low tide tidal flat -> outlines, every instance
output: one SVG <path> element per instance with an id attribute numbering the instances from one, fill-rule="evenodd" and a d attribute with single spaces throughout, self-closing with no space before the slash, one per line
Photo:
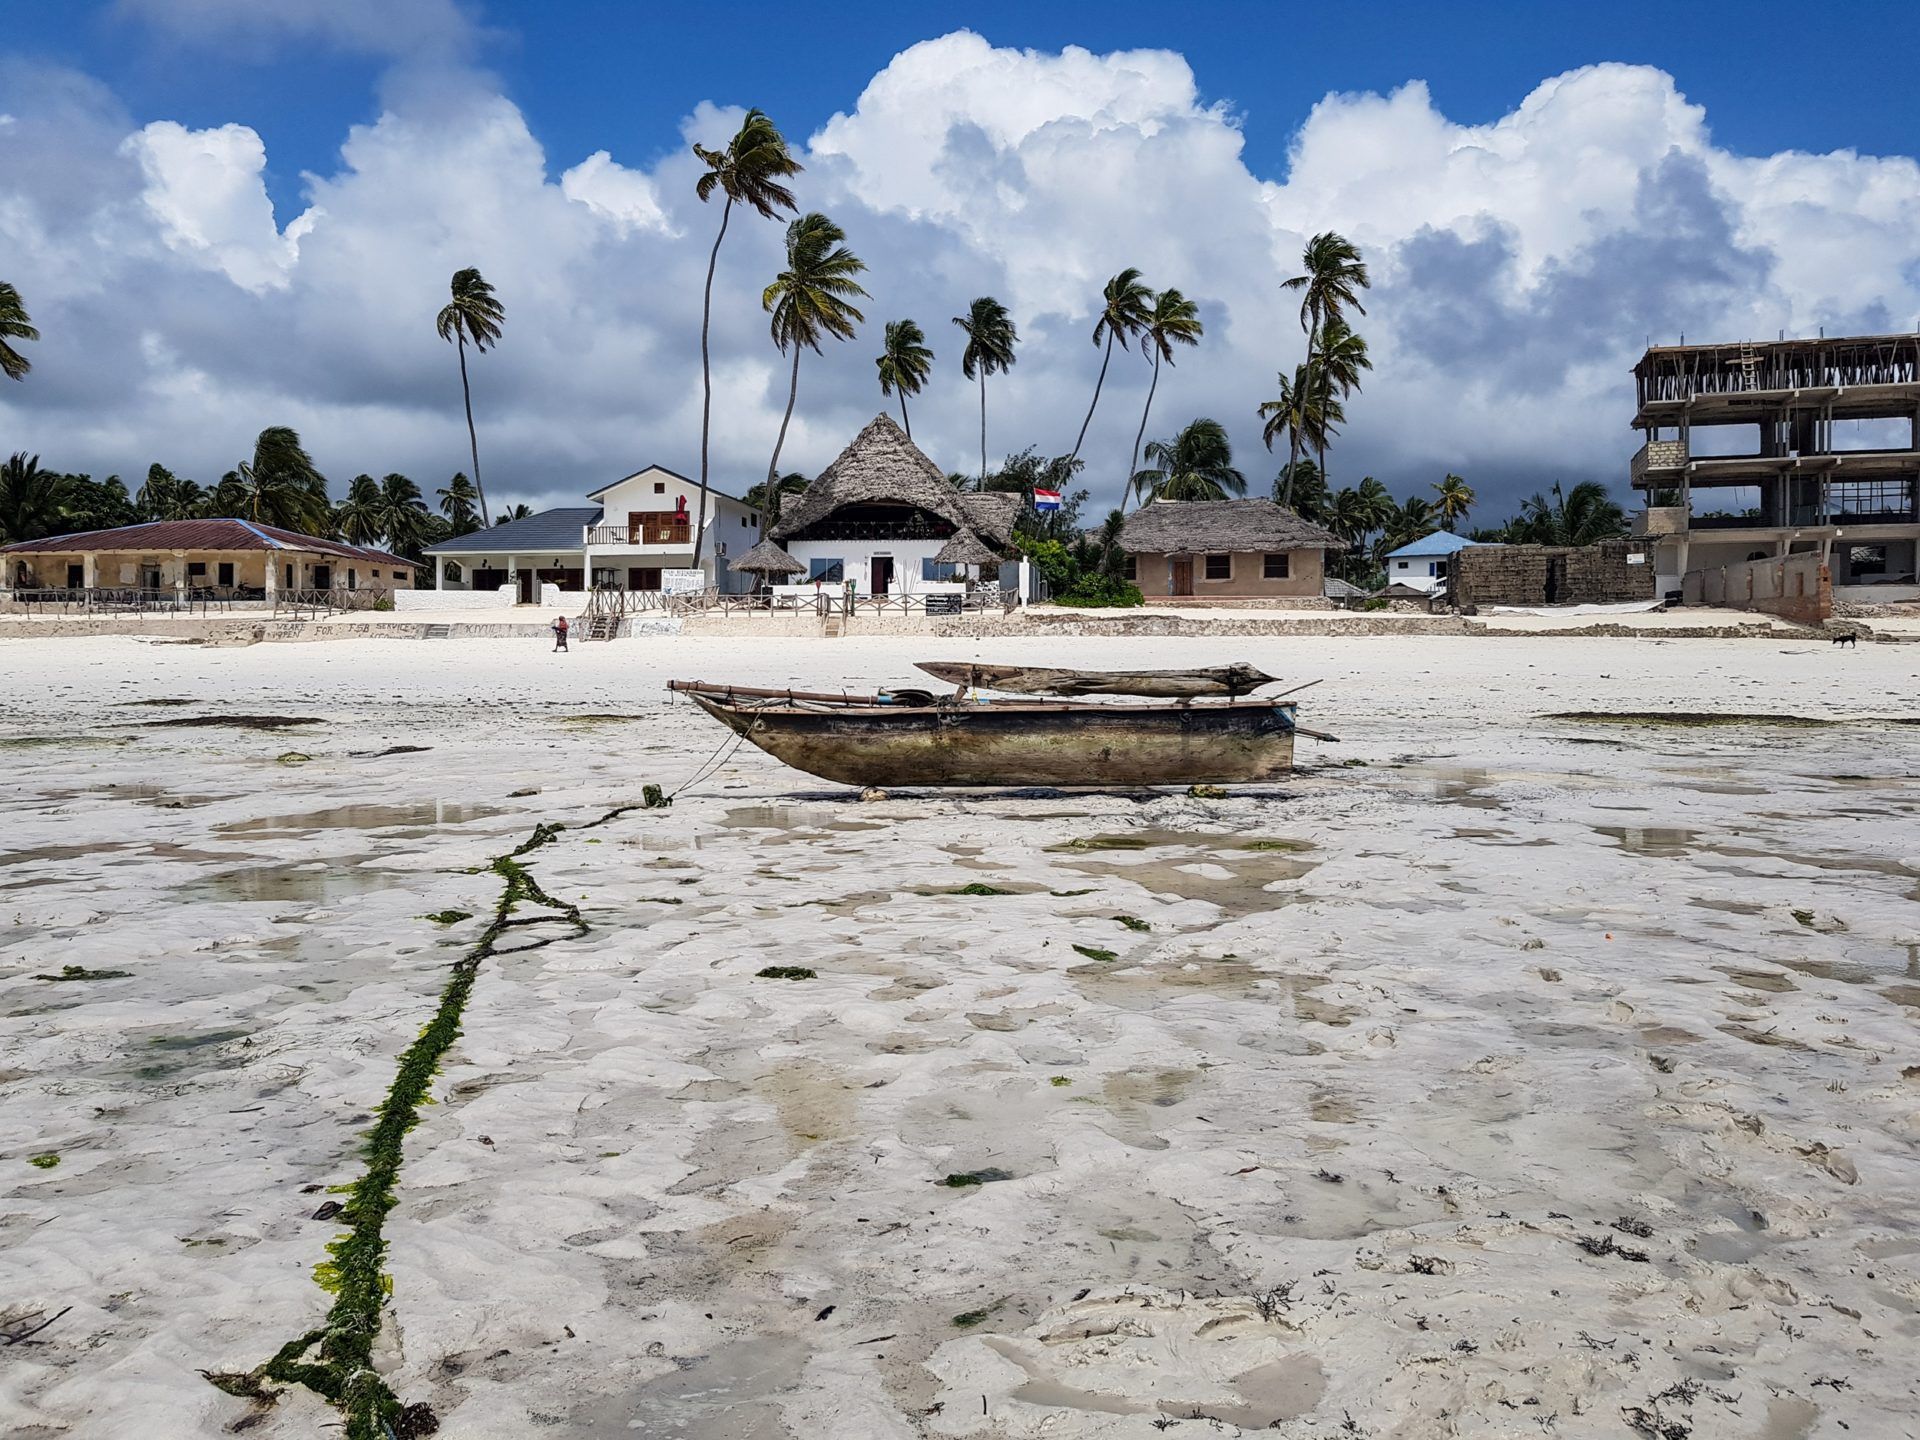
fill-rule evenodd
<path id="1" fill-rule="evenodd" d="M 1920 645 L 1529 637 L 1009 641 L 859 637 L 816 642 L 647 638 L 550 655 L 538 641 L 351 641 L 213 649 L 118 638 L 8 642 L 0 714 L 0 1330 L 0 1433 L 22 1437 L 313 1436 L 373 1408 L 460 1437 L 1107 1437 L 1254 1432 L 1307 1436 L 1902 1437 L 1920 1405 Z M 913 683 L 917 658 L 1129 666 L 1247 663 L 1302 683 L 1303 721 L 1342 740 L 1302 746 L 1295 779 L 1226 796 L 896 792 L 871 802 L 742 747 L 666 809 L 640 809 L 644 784 L 680 787 L 730 738 L 663 688 L 671 676 L 831 690 Z"/>

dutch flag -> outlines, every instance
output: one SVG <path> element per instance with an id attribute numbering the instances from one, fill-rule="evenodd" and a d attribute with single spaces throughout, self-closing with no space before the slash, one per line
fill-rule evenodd
<path id="1" fill-rule="evenodd" d="M 1060 510 L 1061 504 L 1061 492 L 1057 490 L 1036 488 L 1033 493 L 1033 505 L 1037 512 L 1047 512 Z"/>

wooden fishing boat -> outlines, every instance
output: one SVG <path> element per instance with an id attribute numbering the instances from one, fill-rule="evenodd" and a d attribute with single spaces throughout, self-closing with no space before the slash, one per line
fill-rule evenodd
<path id="1" fill-rule="evenodd" d="M 865 787 L 992 787 L 1037 785 L 1090 788 L 1264 782 L 1284 778 L 1292 769 L 1295 733 L 1333 739 L 1297 726 L 1295 702 L 1276 700 L 1102 704 L 1076 701 L 942 699 L 911 691 L 852 696 L 673 681 L 669 689 L 686 695 L 737 734 L 794 768 L 825 779 Z"/>
<path id="2" fill-rule="evenodd" d="M 1029 694 L 1076 695 L 1099 694 L 1178 699 L 1222 695 L 1236 698 L 1277 680 L 1245 663 L 1188 670 L 1085 671 L 1073 669 L 964 662 L 917 662 L 917 668 L 952 685 Z"/>

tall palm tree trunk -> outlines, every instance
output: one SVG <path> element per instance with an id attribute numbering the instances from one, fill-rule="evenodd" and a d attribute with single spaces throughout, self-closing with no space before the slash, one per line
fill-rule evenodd
<path id="1" fill-rule="evenodd" d="M 472 413 L 469 382 L 464 356 L 464 335 L 460 335 L 458 346 L 459 364 L 462 381 L 466 415 L 470 438 L 470 450 L 474 482 L 478 496 L 483 527 L 492 525 L 491 517 L 487 507 L 477 454 L 477 436 Z"/>
<path id="2" fill-rule="evenodd" d="M 779 459 L 797 396 L 797 383 L 801 351 L 803 347 L 796 341 L 794 345 L 794 354 L 791 375 L 789 398 L 779 430 L 768 473 L 768 487 L 771 492 L 775 487 Z"/>
<path id="3" fill-rule="evenodd" d="M 717 266 L 717 255 L 727 229 L 733 198 L 729 195 L 722 211 L 722 222 L 711 250 L 704 294 L 701 339 L 703 394 L 700 451 L 699 500 L 692 555 L 693 566 L 698 569 L 703 545 L 709 486 L 709 449 L 711 397 L 710 340 L 711 293 Z"/>
<path id="4" fill-rule="evenodd" d="M 1093 398 L 1072 451 L 1068 458 L 1070 467 L 1072 461 L 1076 459 L 1096 408 L 1110 360 L 1114 336 L 1113 330 L 1109 328 L 1102 367 L 1096 382 L 1096 387 Z"/>
<path id="5" fill-rule="evenodd" d="M 1283 503 L 1290 507 L 1292 502 L 1295 472 L 1302 446 L 1298 421 L 1304 418 L 1313 393 L 1312 368 L 1319 327 L 1317 316 L 1309 329 L 1307 353 L 1301 376 L 1304 393 L 1295 397 L 1296 423 L 1291 427 L 1293 432 L 1290 441 L 1290 456 Z"/>
<path id="6" fill-rule="evenodd" d="M 1153 375 L 1133 450 L 1123 489 L 1123 511 L 1127 497 L 1133 486 L 1133 476 L 1137 473 L 1139 453 L 1155 392 L 1162 358 L 1157 348 L 1154 357 Z"/>
<path id="7" fill-rule="evenodd" d="M 900 388 L 899 392 L 903 421 L 906 437 L 911 441 L 911 428 L 907 402 L 907 394 L 905 388 Z"/>
<path id="8" fill-rule="evenodd" d="M 981 468 L 980 477 L 981 488 L 984 492 L 987 470 L 987 431 L 986 390 L 985 386 L 986 372 L 983 364 L 979 377 L 980 399 Z"/>

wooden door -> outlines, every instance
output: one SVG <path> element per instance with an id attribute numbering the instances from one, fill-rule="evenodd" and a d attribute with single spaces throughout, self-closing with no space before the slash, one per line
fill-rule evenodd
<path id="1" fill-rule="evenodd" d="M 1194 594 L 1193 585 L 1193 560 L 1189 557 L 1176 557 L 1170 559 L 1171 575 L 1171 593 L 1176 596 L 1190 596 Z"/>
<path id="2" fill-rule="evenodd" d="M 871 559 L 870 587 L 869 593 L 875 596 L 881 596 L 890 593 L 894 569 L 893 557 L 887 556 L 876 556 Z"/>

